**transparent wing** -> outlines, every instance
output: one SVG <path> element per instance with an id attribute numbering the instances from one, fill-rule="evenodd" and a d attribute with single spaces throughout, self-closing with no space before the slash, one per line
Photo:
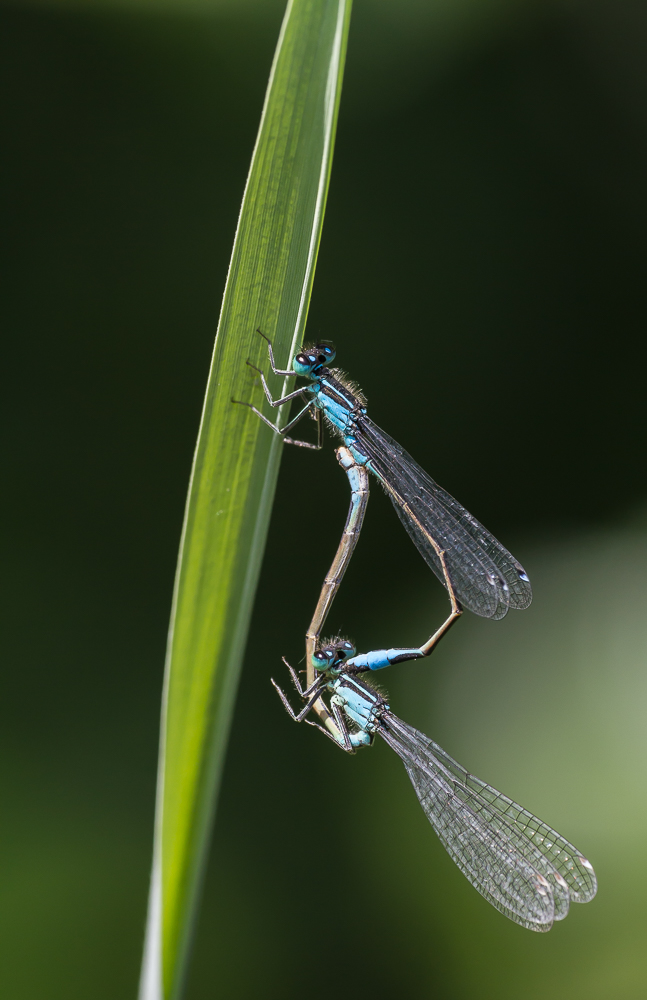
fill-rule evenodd
<path id="1" fill-rule="evenodd" d="M 419 741 L 426 744 L 427 752 L 435 757 L 457 781 L 459 789 L 464 787 L 482 799 L 504 819 L 512 830 L 521 849 L 525 849 L 524 844 L 529 843 L 541 854 L 554 873 L 556 881 L 563 880 L 568 888 L 571 902 L 588 903 L 597 893 L 597 880 L 592 866 L 578 849 L 545 823 L 505 795 L 468 772 L 439 746 L 421 733 L 414 730 Z"/>
<path id="2" fill-rule="evenodd" d="M 596 885 L 592 867 L 572 846 L 543 823 L 499 792 L 470 775 L 435 743 L 390 713 L 381 718 L 379 733 L 402 759 L 423 809 L 449 854 L 474 887 L 501 912 L 520 925 L 536 931 L 548 931 L 554 919 L 563 919 L 568 912 L 570 898 L 583 903 L 594 896 Z"/>
<path id="3" fill-rule="evenodd" d="M 530 605 L 532 598 L 531 585 L 521 564 L 457 501 L 437 484 L 400 445 L 367 417 L 363 416 L 357 420 L 357 443 L 370 460 L 372 469 L 382 482 L 412 540 L 439 579 L 444 582 L 442 567 L 431 539 L 444 551 L 450 579 L 460 602 L 468 609 L 484 617 L 501 619 L 509 608 L 524 609 Z"/>

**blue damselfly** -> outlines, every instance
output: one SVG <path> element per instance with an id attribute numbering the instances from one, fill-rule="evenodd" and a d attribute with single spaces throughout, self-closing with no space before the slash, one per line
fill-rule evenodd
<path id="1" fill-rule="evenodd" d="M 589 860 L 552 828 L 506 796 L 468 772 L 432 740 L 394 715 L 386 698 L 365 680 L 370 671 L 416 656 L 419 650 L 380 650 L 358 656 L 350 640 L 336 638 L 316 650 L 312 658 L 317 678 L 304 690 L 295 671 L 286 661 L 294 686 L 306 705 L 296 714 L 283 691 L 273 682 L 289 715 L 297 722 L 304 721 L 317 700 L 327 696 L 336 726 L 337 736 L 311 722 L 348 753 L 372 744 L 377 734 L 401 757 L 424 812 L 447 851 L 468 880 L 495 908 L 519 925 L 535 931 L 549 931 L 554 921 L 566 917 L 571 902 L 589 902 L 598 890 L 595 874 Z"/>
<path id="2" fill-rule="evenodd" d="M 526 609 L 532 600 L 530 581 L 521 564 L 460 504 L 434 481 L 397 442 L 380 429 L 367 415 L 365 400 L 359 389 L 341 372 L 327 367 L 335 358 L 335 350 L 331 343 L 322 341 L 311 348 L 303 348 L 295 355 L 290 371 L 276 368 L 271 342 L 265 336 L 272 371 L 278 375 L 309 378 L 308 384 L 276 400 L 272 397 L 263 372 L 248 361 L 249 366 L 259 372 L 266 398 L 273 408 L 300 397 L 306 404 L 284 428 L 278 428 L 252 403 L 245 403 L 286 443 L 313 449 L 322 448 L 322 417 L 341 438 L 356 464 L 372 472 L 386 491 L 407 531 L 426 562 L 448 590 L 453 605 L 443 632 L 456 620 L 464 607 L 483 617 L 498 619 L 503 618 L 509 608 Z M 317 444 L 295 439 L 286 435 L 309 411 L 317 420 Z"/>

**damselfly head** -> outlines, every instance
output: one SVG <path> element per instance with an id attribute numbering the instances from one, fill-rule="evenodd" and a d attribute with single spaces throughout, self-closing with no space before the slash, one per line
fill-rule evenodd
<path id="1" fill-rule="evenodd" d="M 334 360 L 336 353 L 334 345 L 329 341 L 320 341 L 316 344 L 308 347 L 304 346 L 293 359 L 292 366 L 296 374 L 307 377 L 315 373 L 317 369 L 330 363 Z"/>
<path id="2" fill-rule="evenodd" d="M 343 668 L 344 662 L 356 654 L 356 648 L 351 641 L 344 639 L 335 639 L 327 643 L 315 651 L 312 656 L 312 664 L 318 671 L 328 673 L 339 674 Z"/>

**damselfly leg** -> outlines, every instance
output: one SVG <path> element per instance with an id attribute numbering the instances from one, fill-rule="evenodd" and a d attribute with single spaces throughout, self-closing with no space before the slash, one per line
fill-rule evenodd
<path id="1" fill-rule="evenodd" d="M 275 364 L 271 340 L 258 328 L 257 328 L 256 332 L 266 341 L 268 348 L 269 361 L 274 374 L 284 376 L 293 376 L 296 374 L 293 368 L 285 370 L 278 369 Z"/>
<path id="2" fill-rule="evenodd" d="M 275 433 L 283 438 L 284 443 L 311 450 L 319 451 L 323 446 L 323 428 L 321 411 L 315 407 L 315 399 L 307 398 L 309 394 L 305 388 L 298 389 L 278 399 L 273 399 L 262 370 L 248 359 L 246 364 L 259 374 L 264 392 L 268 402 L 273 407 L 277 407 L 296 399 L 306 400 L 306 405 L 282 428 L 278 427 L 253 404 L 231 398 L 232 403 L 248 407 Z M 287 436 L 289 431 L 296 426 L 307 413 L 317 422 L 317 439 L 316 443 L 295 439 Z M 286 377 L 297 375 L 294 370 L 283 370 L 276 368 L 272 347 L 270 340 L 258 328 L 257 332 L 267 341 L 270 363 L 274 374 Z"/>
<path id="3" fill-rule="evenodd" d="M 329 680 L 325 673 L 318 673 L 314 683 L 307 688 L 303 689 L 296 673 L 284 656 L 283 661 L 289 671 L 294 686 L 302 700 L 306 702 L 299 712 L 294 711 L 285 693 L 272 677 L 270 681 L 277 692 L 286 711 L 293 721 L 300 723 L 304 721 L 318 729 L 331 739 L 339 747 L 349 753 L 355 753 L 357 748 L 372 743 L 372 736 L 366 733 L 354 734 L 350 733 L 342 708 L 342 702 L 334 695 L 330 700 L 330 712 L 321 700 L 320 704 L 326 709 L 328 729 L 305 718 L 327 689 Z"/>

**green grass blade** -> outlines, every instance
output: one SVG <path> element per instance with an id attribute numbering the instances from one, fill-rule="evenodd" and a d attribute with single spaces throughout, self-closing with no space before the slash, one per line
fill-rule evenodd
<path id="1" fill-rule="evenodd" d="M 350 13 L 350 0 L 290 0 L 282 26 L 240 216 L 222 308 L 190 484 L 171 617 L 163 701 L 153 870 L 139 1000 L 171 1000 L 180 994 L 239 673 L 266 535 L 282 445 L 248 408 L 231 404 L 232 397 L 261 404 L 262 394 L 245 363 L 247 357 L 267 370 L 266 344 L 255 331 L 258 326 L 273 340 L 278 364 L 286 368 L 296 345 L 302 338 L 309 303 L 327 193 Z M 283 389 L 283 380 L 274 376 L 269 381 L 275 396 Z"/>

